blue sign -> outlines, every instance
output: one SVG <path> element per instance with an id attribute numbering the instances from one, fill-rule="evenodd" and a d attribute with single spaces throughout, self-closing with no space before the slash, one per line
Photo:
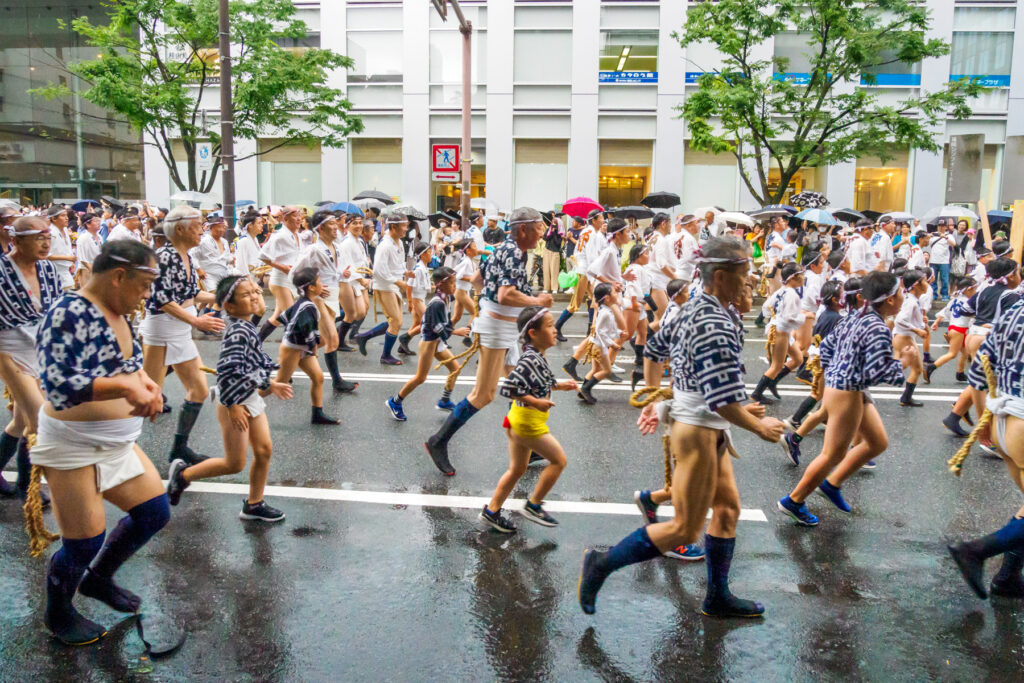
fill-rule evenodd
<path id="1" fill-rule="evenodd" d="M 874 74 L 875 82 L 870 85 L 883 86 L 892 86 L 919 87 L 921 84 L 921 78 L 920 74 Z M 862 75 L 860 85 L 869 85 L 866 77 Z"/>
<path id="2" fill-rule="evenodd" d="M 811 73 L 773 73 L 773 80 L 790 82 L 800 84 L 805 84 L 810 82 L 811 77 Z"/>
<path id="3" fill-rule="evenodd" d="M 706 72 L 685 72 L 685 83 L 688 85 L 693 85 L 697 84 L 699 77 L 703 75 Z"/>
<path id="4" fill-rule="evenodd" d="M 658 83 L 658 72 L 650 71 L 599 71 L 599 83 Z"/>
<path id="5" fill-rule="evenodd" d="M 1009 87 L 1010 83 L 1010 75 L 972 75 L 954 74 L 950 76 L 950 81 L 957 81 L 966 79 L 985 87 Z"/>

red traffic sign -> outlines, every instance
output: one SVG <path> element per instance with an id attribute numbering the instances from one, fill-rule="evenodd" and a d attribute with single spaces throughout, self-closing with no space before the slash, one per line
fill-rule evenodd
<path id="1" fill-rule="evenodd" d="M 459 150 L 459 145 L 445 144 L 434 144 L 432 147 L 432 171 L 435 173 L 457 173 L 459 170 L 459 163 L 460 159 Z"/>

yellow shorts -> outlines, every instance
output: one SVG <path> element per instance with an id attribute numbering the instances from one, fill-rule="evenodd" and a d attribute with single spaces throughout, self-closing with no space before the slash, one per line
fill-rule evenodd
<path id="1" fill-rule="evenodd" d="M 524 438 L 535 438 L 550 433 L 547 423 L 549 413 L 529 407 L 524 407 L 513 402 L 505 419 L 505 426 L 510 429 L 517 435 Z"/>

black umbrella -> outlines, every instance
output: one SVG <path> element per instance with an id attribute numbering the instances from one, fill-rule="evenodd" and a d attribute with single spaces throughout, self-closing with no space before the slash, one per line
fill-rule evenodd
<path id="1" fill-rule="evenodd" d="M 390 212 L 397 212 L 403 214 L 411 220 L 428 220 L 428 217 L 420 211 L 411 205 L 404 205 L 400 206 L 393 206 Z"/>
<path id="2" fill-rule="evenodd" d="M 866 218 L 865 214 L 849 208 L 835 210 L 832 213 L 835 218 L 849 222 L 864 219 Z"/>
<path id="3" fill-rule="evenodd" d="M 803 191 L 794 195 L 790 199 L 791 205 L 801 208 L 823 208 L 829 205 L 829 200 L 821 193 L 814 191 Z"/>
<path id="4" fill-rule="evenodd" d="M 125 206 L 123 202 L 113 197 L 106 195 L 101 196 L 101 200 L 105 202 L 115 209 L 119 209 Z"/>
<path id="5" fill-rule="evenodd" d="M 748 211 L 746 213 L 753 218 L 761 220 L 778 216 L 787 217 L 794 215 L 797 211 L 792 206 L 776 204 L 777 205 L 769 205 L 759 209 Z"/>
<path id="6" fill-rule="evenodd" d="M 864 210 L 862 213 L 864 217 L 872 221 L 876 221 L 882 216 L 882 212 L 871 210 Z"/>
<path id="7" fill-rule="evenodd" d="M 366 199 L 371 199 L 379 201 L 386 205 L 392 205 L 396 203 L 390 196 L 380 191 L 374 190 L 367 190 L 361 192 L 351 199 L 355 201 Z"/>
<path id="8" fill-rule="evenodd" d="M 427 217 L 427 218 L 431 226 L 436 228 L 440 227 L 439 223 L 443 220 L 450 224 L 452 221 L 452 217 L 446 213 L 442 212 L 430 214 Z"/>
<path id="9" fill-rule="evenodd" d="M 327 205 L 332 205 L 336 203 L 338 203 L 332 200 L 322 200 L 324 201 L 316 202 L 313 206 L 319 207 Z"/>
<path id="10" fill-rule="evenodd" d="M 614 216 L 622 218 L 634 218 L 639 220 L 653 217 L 654 213 L 651 209 L 641 206 L 629 206 L 612 209 L 608 212 Z"/>
<path id="11" fill-rule="evenodd" d="M 652 192 L 642 199 L 640 203 L 652 209 L 662 209 L 669 208 L 680 205 L 681 201 L 679 195 L 668 192 Z"/>

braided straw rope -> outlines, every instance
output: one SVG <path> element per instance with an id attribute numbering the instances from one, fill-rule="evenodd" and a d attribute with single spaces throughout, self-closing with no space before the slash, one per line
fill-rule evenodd
<path id="1" fill-rule="evenodd" d="M 772 361 L 772 351 L 777 338 L 777 326 L 773 325 L 768 329 L 765 347 L 766 357 L 770 365 Z"/>
<path id="2" fill-rule="evenodd" d="M 671 388 L 663 388 L 649 386 L 636 390 L 629 398 L 630 405 L 637 408 L 643 408 L 655 402 L 663 399 L 667 400 L 673 398 L 673 392 Z M 671 490 L 672 474 L 672 458 L 670 444 L 670 437 L 666 430 L 662 437 L 662 442 L 664 455 L 665 489 L 666 493 Z"/>
<path id="3" fill-rule="evenodd" d="M 449 392 L 453 390 L 457 379 L 465 366 L 473 355 L 481 348 L 479 334 L 474 334 L 471 346 L 465 351 L 445 361 L 438 362 L 432 369 L 436 370 L 453 361 L 457 363 L 456 369 L 451 371 L 446 379 L 445 386 L 445 390 Z M 465 359 L 464 363 L 458 364 L 461 359 Z"/>
<path id="4" fill-rule="evenodd" d="M 987 432 L 991 423 L 993 416 L 990 410 L 986 408 L 968 438 L 961 447 L 947 463 L 951 472 L 957 476 L 961 476 L 963 464 L 969 454 L 972 447 L 981 435 Z M 996 398 L 996 378 L 989 357 L 985 354 L 979 354 L 978 358 L 985 373 L 990 398 Z"/>
<path id="5" fill-rule="evenodd" d="M 763 264 L 760 270 L 760 278 L 757 290 L 757 294 L 762 297 L 768 296 L 769 285 L 767 277 L 767 264 Z"/>
<path id="6" fill-rule="evenodd" d="M 43 472 L 42 468 L 38 466 L 32 466 L 30 480 L 23 509 L 25 520 L 25 528 L 30 540 L 30 557 L 40 557 L 49 545 L 59 538 L 59 534 L 54 534 L 46 529 L 42 511 L 41 483 Z M 28 447 L 33 448 L 36 442 L 36 435 L 31 433 L 28 437 Z"/>
<path id="7" fill-rule="evenodd" d="M 13 397 L 8 387 L 5 384 L 3 392 L 3 397 L 7 402 L 7 408 L 9 411 L 13 411 L 14 403 Z"/>
<path id="8" fill-rule="evenodd" d="M 819 355 L 815 355 L 807 361 L 807 368 L 812 372 L 812 382 L 811 391 L 813 396 L 821 396 L 824 383 L 824 372 Z M 816 346 L 820 346 L 821 342 L 821 336 L 816 334 L 812 342 Z"/>
<path id="9" fill-rule="evenodd" d="M 200 369 L 203 372 L 208 374 L 217 375 L 217 371 L 214 369 L 207 366 L 201 366 Z"/>

